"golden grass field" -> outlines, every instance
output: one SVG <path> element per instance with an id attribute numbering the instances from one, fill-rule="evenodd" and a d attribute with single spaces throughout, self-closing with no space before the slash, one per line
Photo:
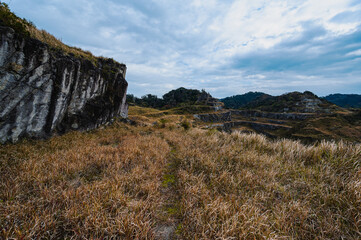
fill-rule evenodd
<path id="1" fill-rule="evenodd" d="M 0 238 L 33 239 L 238 239 L 361 239 L 361 146 L 342 142 L 324 142 L 307 146 L 292 140 L 269 140 L 261 135 L 235 132 L 231 134 L 192 127 L 186 130 L 192 120 L 180 115 L 166 115 L 156 110 L 130 107 L 130 119 L 136 120 L 137 126 L 117 121 L 111 126 L 88 132 L 72 132 L 43 141 L 25 140 L 19 143 L 0 146 Z"/>

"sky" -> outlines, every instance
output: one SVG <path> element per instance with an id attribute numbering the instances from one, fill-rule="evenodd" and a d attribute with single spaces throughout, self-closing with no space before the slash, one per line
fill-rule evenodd
<path id="1" fill-rule="evenodd" d="M 138 97 L 148 94 L 161 96 L 171 90 L 180 87 L 205 90 L 218 98 L 254 91 L 264 92 L 273 95 L 278 95 L 288 92 L 310 90 L 321 97 L 333 93 L 352 93 L 361 94 L 361 0 L 184 0 L 180 1 L 162 0 L 4 0 L 16 14 L 31 21 L 40 29 L 44 29 L 71 46 L 77 46 L 98 56 L 110 57 L 127 65 L 128 92 Z"/>

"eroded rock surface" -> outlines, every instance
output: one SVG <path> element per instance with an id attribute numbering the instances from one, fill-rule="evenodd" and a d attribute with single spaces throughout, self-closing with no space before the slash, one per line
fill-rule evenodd
<path id="1" fill-rule="evenodd" d="M 222 113 L 218 113 L 200 114 L 195 114 L 194 116 L 195 118 L 205 122 L 220 122 L 231 121 L 231 112 L 226 112 Z"/>
<path id="2" fill-rule="evenodd" d="M 0 143 L 9 141 L 14 142 L 22 137 L 41 138 L 48 137 L 55 133 L 63 133 L 71 129 L 87 130 L 95 128 L 102 124 L 110 123 L 117 116 L 127 117 L 126 93 L 128 84 L 125 79 L 126 66 L 110 59 L 96 58 L 91 61 L 87 59 L 64 54 L 61 50 L 52 49 L 47 45 L 35 39 L 25 39 L 19 36 L 10 28 L 0 26 Z"/>
<path id="3" fill-rule="evenodd" d="M 290 120 L 304 120 L 308 118 L 311 118 L 315 116 L 315 114 L 309 113 L 285 113 L 269 112 L 265 112 L 253 110 L 234 110 L 230 112 L 233 115 L 238 115 L 248 117 L 257 117 L 273 119 Z"/>
<path id="4" fill-rule="evenodd" d="M 305 113 L 282 113 L 264 112 L 253 110 L 233 110 L 225 112 L 219 113 L 198 114 L 194 115 L 194 117 L 202 121 L 207 122 L 219 122 L 232 121 L 233 117 L 236 116 L 243 116 L 249 118 L 264 118 L 280 120 L 304 120 L 308 118 L 311 118 L 315 116 L 315 114 Z M 278 124 L 282 124 L 284 122 L 273 122 Z"/>

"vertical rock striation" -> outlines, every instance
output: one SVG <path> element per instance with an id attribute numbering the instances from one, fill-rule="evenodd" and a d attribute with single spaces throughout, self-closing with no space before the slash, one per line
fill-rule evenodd
<path id="1" fill-rule="evenodd" d="M 114 117 L 118 116 L 127 117 L 126 93 L 128 84 L 125 79 L 126 65 L 118 63 L 111 59 L 98 58 L 90 60 L 66 54 L 60 50 L 56 50 L 37 40 L 29 38 L 24 38 L 15 33 L 13 29 L 0 26 L 0 142 L 14 142 L 23 137 L 40 138 L 48 137 L 55 133 L 64 133 L 71 129 L 87 130 L 96 128 L 100 125 L 111 122 Z"/>

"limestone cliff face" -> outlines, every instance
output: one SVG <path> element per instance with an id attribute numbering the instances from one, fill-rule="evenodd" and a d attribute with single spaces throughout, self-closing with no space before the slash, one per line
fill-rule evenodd
<path id="1" fill-rule="evenodd" d="M 127 117 L 127 108 L 126 99 L 127 83 L 125 79 L 126 66 L 109 59 L 98 58 L 93 61 L 71 55 L 67 55 L 60 51 L 52 49 L 47 45 L 35 39 L 25 39 L 19 36 L 10 28 L 0 26 L 0 142 L 15 141 L 22 137 L 41 138 L 50 136 L 55 133 L 63 133 L 71 129 L 87 130 L 95 128 L 102 124 L 109 123 L 116 116 Z"/>

